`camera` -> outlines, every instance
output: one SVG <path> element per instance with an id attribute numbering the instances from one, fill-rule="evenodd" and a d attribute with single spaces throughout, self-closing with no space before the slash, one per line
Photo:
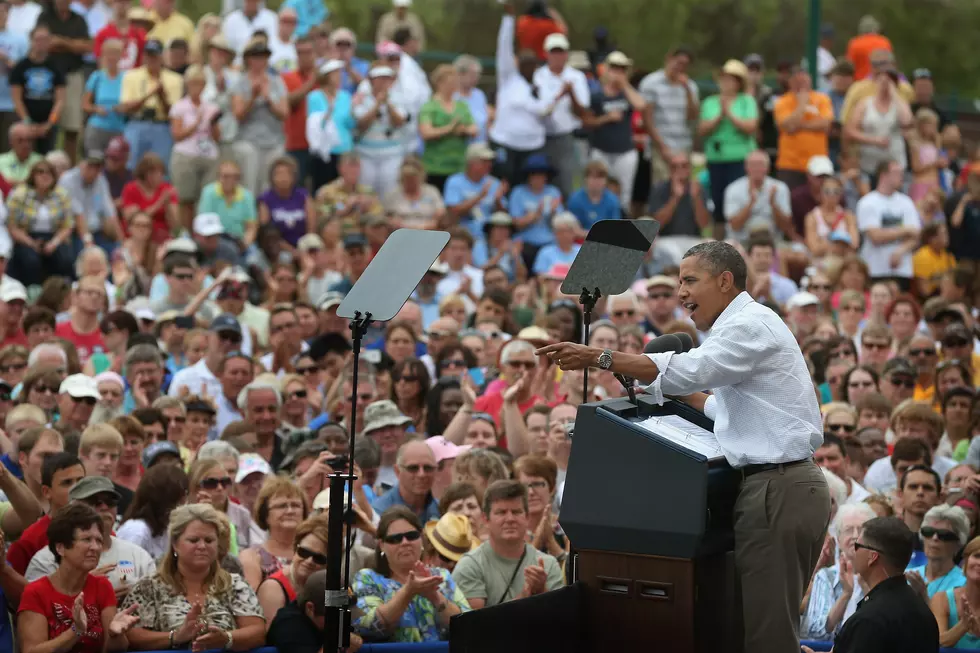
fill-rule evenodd
<path id="1" fill-rule="evenodd" d="M 348 466 L 349 460 L 349 456 L 345 455 L 341 455 L 331 459 L 326 462 L 330 467 L 336 471 L 340 471 L 344 470 Z"/>

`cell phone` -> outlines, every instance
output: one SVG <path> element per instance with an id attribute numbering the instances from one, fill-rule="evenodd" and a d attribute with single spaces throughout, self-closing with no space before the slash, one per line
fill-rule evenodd
<path id="1" fill-rule="evenodd" d="M 485 384 L 485 377 L 483 372 L 481 368 L 470 368 L 467 372 L 468 376 L 473 382 L 476 386 L 481 387 Z"/>
<path id="2" fill-rule="evenodd" d="M 334 470 L 339 471 L 346 469 L 349 463 L 349 456 L 345 455 L 341 455 L 331 459 L 327 461 L 328 465 Z"/>
<path id="3" fill-rule="evenodd" d="M 222 118 L 224 113 L 223 111 L 219 111 L 218 113 L 213 116 L 211 120 L 211 124 L 215 124 L 219 122 Z"/>
<path id="4" fill-rule="evenodd" d="M 193 329 L 195 325 L 195 321 L 193 316 L 182 316 L 175 317 L 174 323 L 177 327 L 188 330 Z"/>

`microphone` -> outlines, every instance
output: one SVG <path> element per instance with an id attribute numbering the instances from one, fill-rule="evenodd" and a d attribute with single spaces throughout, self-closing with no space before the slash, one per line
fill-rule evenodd
<path id="1" fill-rule="evenodd" d="M 613 375 L 620 383 L 626 391 L 630 401 L 633 405 L 637 405 L 634 384 L 635 379 L 632 377 L 627 377 L 618 373 L 613 373 Z"/>
<path id="2" fill-rule="evenodd" d="M 655 338 L 646 344 L 643 351 L 646 354 L 671 352 L 680 353 L 686 351 L 684 343 L 678 335 L 683 335 L 690 341 L 690 337 L 685 334 L 666 334 Z"/>
<path id="3" fill-rule="evenodd" d="M 672 334 L 679 339 L 682 344 L 682 349 L 681 353 L 687 352 L 691 350 L 695 346 L 692 337 L 688 334 L 684 332 L 679 332 Z"/>

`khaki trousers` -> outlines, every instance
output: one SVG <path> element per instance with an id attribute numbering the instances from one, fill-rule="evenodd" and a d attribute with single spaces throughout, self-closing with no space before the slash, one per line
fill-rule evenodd
<path id="1" fill-rule="evenodd" d="M 745 653 L 799 653 L 800 606 L 823 544 L 830 517 L 830 500 L 828 488 L 822 472 L 811 461 L 798 465 L 757 473 L 744 479 L 736 501 L 734 526 L 736 572 L 740 587 L 743 609 Z"/>

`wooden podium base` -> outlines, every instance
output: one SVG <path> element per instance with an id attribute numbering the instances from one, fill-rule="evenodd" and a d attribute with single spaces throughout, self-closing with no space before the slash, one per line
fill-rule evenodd
<path id="1" fill-rule="evenodd" d="M 620 650 L 653 653 L 743 653 L 741 601 L 736 592 L 734 556 L 731 552 L 692 560 L 583 550 L 578 552 L 578 579 L 587 586 L 588 618 L 596 653 Z"/>

